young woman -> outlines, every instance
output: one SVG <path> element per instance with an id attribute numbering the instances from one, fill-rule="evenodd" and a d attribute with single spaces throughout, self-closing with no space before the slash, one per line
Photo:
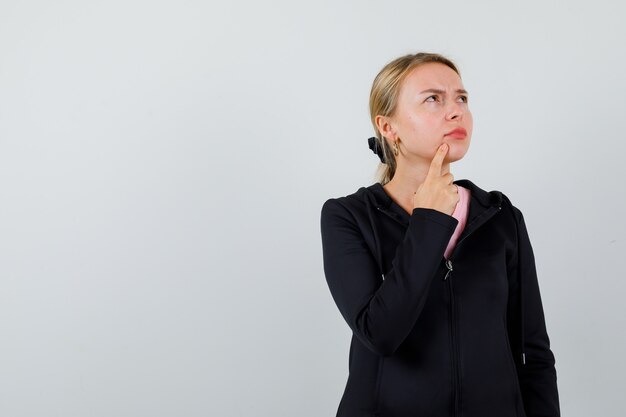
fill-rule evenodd
<path id="1" fill-rule="evenodd" d="M 469 148 L 473 122 L 460 74 L 453 62 L 437 53 L 419 53 L 398 58 L 385 66 L 375 78 L 370 95 L 370 116 L 377 136 L 369 138 L 369 146 L 382 160 L 380 180 L 351 194 L 326 200 L 321 211 L 321 230 L 325 276 L 334 301 L 353 333 L 349 354 L 349 377 L 336 416 L 424 417 L 428 416 L 501 417 L 560 416 L 555 361 L 546 328 L 533 251 L 522 213 L 501 191 L 485 191 L 467 179 L 454 180 L 449 164 L 463 158 Z"/>

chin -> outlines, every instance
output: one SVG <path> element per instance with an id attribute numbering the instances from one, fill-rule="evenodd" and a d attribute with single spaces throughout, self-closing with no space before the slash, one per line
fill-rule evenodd
<path id="1" fill-rule="evenodd" d="M 452 145 L 449 149 L 448 153 L 446 156 L 445 160 L 449 162 L 455 162 L 462 159 L 466 154 L 468 150 L 468 146 L 456 146 Z"/>

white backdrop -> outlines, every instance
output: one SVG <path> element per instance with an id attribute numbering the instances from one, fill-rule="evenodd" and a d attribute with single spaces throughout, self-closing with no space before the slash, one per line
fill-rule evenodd
<path id="1" fill-rule="evenodd" d="M 372 133 L 367 106 L 371 81 L 384 64 L 400 55 L 422 51 L 442 53 L 459 65 L 475 123 L 470 148 L 463 160 L 450 166 L 455 179 L 468 178 L 486 190 L 503 190 L 524 213 L 535 252 L 547 326 L 555 355 L 562 414 L 569 416 L 623 416 L 625 327 L 623 254 L 625 247 L 624 124 L 626 107 L 624 6 L 620 2 L 494 2 L 336 1 L 294 2 L 106 1 L 0 1 L 0 416 L 241 416 L 334 416 L 346 381 L 350 332 L 333 302 L 322 271 L 319 219 L 322 202 L 373 183 L 378 159 L 366 146 Z"/>

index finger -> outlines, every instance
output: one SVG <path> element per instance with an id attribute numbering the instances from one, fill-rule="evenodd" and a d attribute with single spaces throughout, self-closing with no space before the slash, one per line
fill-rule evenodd
<path id="1" fill-rule="evenodd" d="M 443 161 L 448 149 L 448 145 L 444 142 L 439 148 L 432 160 L 430 166 L 427 176 L 433 177 L 437 176 L 437 177 L 441 175 L 441 170 Z"/>

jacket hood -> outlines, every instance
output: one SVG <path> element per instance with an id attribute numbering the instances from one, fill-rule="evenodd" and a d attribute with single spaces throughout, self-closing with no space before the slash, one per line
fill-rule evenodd
<path id="1" fill-rule="evenodd" d="M 461 186 L 470 190 L 471 194 L 471 201 L 475 207 L 476 203 L 485 208 L 493 206 L 501 206 L 503 198 L 501 192 L 496 190 L 491 191 L 487 191 L 479 187 L 468 179 L 459 179 L 452 182 L 455 184 Z M 376 183 L 364 188 L 367 188 L 375 198 L 376 202 L 381 206 L 387 208 L 391 205 L 392 201 L 391 197 L 387 194 L 380 182 L 374 182 Z"/>

